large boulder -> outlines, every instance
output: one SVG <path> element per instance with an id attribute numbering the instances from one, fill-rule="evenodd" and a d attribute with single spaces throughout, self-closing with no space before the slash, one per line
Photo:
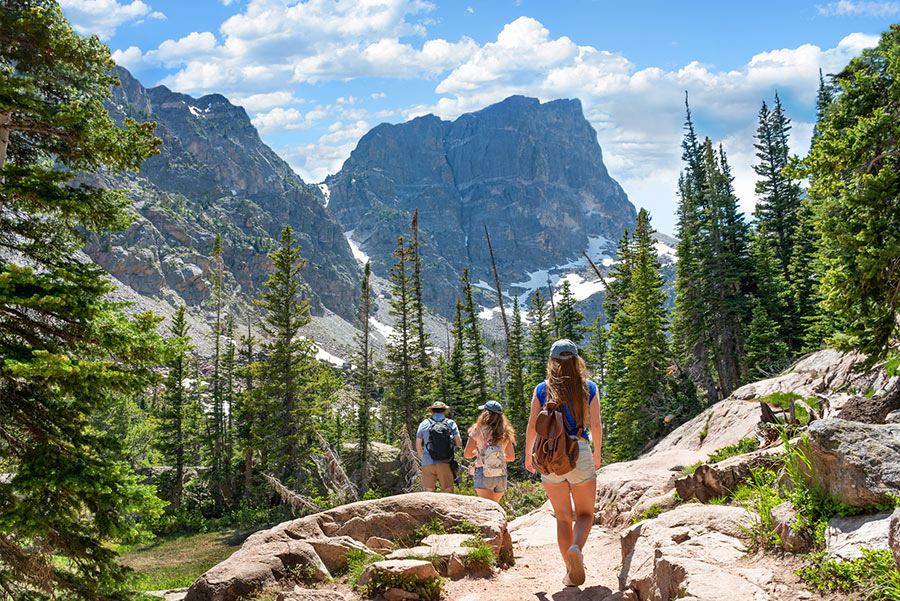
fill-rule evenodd
<path id="1" fill-rule="evenodd" d="M 885 550 L 889 549 L 889 535 L 892 512 L 882 512 L 876 514 L 842 517 L 836 516 L 829 520 L 825 535 L 826 551 L 831 555 L 844 560 L 850 560 L 859 558 L 863 556 L 861 549 L 870 549 Z"/>
<path id="2" fill-rule="evenodd" d="M 695 451 L 706 456 L 716 450 L 736 443 L 743 438 L 754 437 L 756 426 L 760 420 L 760 409 L 757 403 L 744 400 L 727 399 L 713 405 L 689 421 L 676 428 L 643 456 L 647 457 L 674 450 L 687 451 Z"/>
<path id="3" fill-rule="evenodd" d="M 622 566 L 619 575 L 620 590 L 633 589 L 640 601 L 668 601 L 674 598 L 683 598 L 707 601 L 743 601 L 769 598 L 767 590 L 773 576 L 765 570 L 743 569 L 735 564 L 745 556 L 745 547 L 740 526 L 747 516 L 745 510 L 732 506 L 686 504 L 650 520 L 645 520 L 627 529 L 621 534 Z"/>
<path id="4" fill-rule="evenodd" d="M 826 492 L 844 503 L 860 507 L 877 505 L 887 500 L 889 494 L 900 494 L 900 424 L 873 425 L 837 419 L 816 420 L 809 425 L 807 451 L 815 479 Z"/>
<path id="5" fill-rule="evenodd" d="M 778 536 L 784 549 L 796 553 L 801 553 L 809 550 L 812 544 L 808 537 L 802 532 L 795 529 L 794 525 L 797 519 L 798 512 L 790 501 L 785 501 L 772 509 L 771 513 L 774 531 Z"/>
<path id="6" fill-rule="evenodd" d="M 384 494 L 400 494 L 406 481 L 401 468 L 400 451 L 397 447 L 378 442 L 370 442 L 368 447 L 372 471 L 370 486 Z M 343 443 L 342 456 L 345 466 L 355 463 L 351 460 L 357 455 L 357 443 Z M 348 475 L 355 482 L 359 482 L 359 475 L 354 471 Z"/>
<path id="7" fill-rule="evenodd" d="M 414 493 L 355 503 L 280 524 L 274 528 L 252 534 L 237 552 L 205 573 L 190 588 L 184 601 L 232 601 L 266 588 L 278 589 L 292 588 L 298 579 L 324 580 L 345 565 L 347 553 L 352 549 L 368 550 L 363 542 L 373 538 L 395 540 L 409 536 L 418 527 L 436 518 L 449 528 L 468 521 L 480 527 L 483 538 L 496 549 L 511 549 L 511 544 L 504 511 L 498 504 L 482 498 L 434 493 Z"/>
<path id="8" fill-rule="evenodd" d="M 682 470 L 689 465 L 707 458 L 705 453 L 693 450 L 671 450 L 650 454 L 633 461 L 612 464 L 605 466 L 598 471 L 597 484 L 598 490 L 595 511 L 595 522 L 607 526 L 620 526 L 631 522 L 634 517 L 656 505 L 665 509 L 675 506 L 675 482 L 682 474 Z"/>

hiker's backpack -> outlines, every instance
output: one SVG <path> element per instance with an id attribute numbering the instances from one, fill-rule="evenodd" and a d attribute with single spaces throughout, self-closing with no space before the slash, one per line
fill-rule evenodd
<path id="1" fill-rule="evenodd" d="M 440 461 L 444 461 L 452 459 L 454 454 L 453 435 L 447 419 L 439 421 L 429 418 L 428 439 L 426 445 L 429 455 L 433 460 Z"/>
<path id="2" fill-rule="evenodd" d="M 536 435 L 533 445 L 532 462 L 536 471 L 544 475 L 563 475 L 575 469 L 579 454 L 578 441 L 570 438 L 566 432 L 565 425 L 565 418 L 562 410 L 554 405 L 551 409 L 549 397 L 544 407 L 537 417 L 535 425 Z"/>
<path id="3" fill-rule="evenodd" d="M 504 451 L 500 446 L 494 445 L 488 445 L 482 450 L 481 455 L 483 474 L 486 477 L 496 477 L 506 475 L 506 460 Z"/>

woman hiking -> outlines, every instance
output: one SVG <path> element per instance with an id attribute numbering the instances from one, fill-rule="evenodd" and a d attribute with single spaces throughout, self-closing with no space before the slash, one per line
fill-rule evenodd
<path id="1" fill-rule="evenodd" d="M 475 458 L 474 487 L 479 497 L 490 499 L 498 503 L 507 489 L 507 472 L 506 463 L 515 459 L 514 445 L 515 433 L 509 421 L 503 413 L 503 407 L 498 401 L 492 400 L 479 407 L 481 413 L 468 431 L 469 437 L 463 454 L 465 458 Z"/>
<path id="2" fill-rule="evenodd" d="M 578 586 L 584 583 L 585 577 L 582 549 L 587 539 L 592 524 L 596 494 L 596 471 L 601 465 L 601 417 L 596 384 L 590 380 L 585 362 L 578 354 L 576 345 L 571 340 L 564 339 L 553 342 L 546 370 L 546 380 L 536 386 L 532 400 L 529 420 L 526 433 L 525 466 L 528 471 L 535 472 L 533 444 L 537 436 L 536 422 L 543 409 L 562 411 L 565 435 L 577 442 L 578 453 L 574 469 L 561 474 L 549 473 L 540 476 L 556 517 L 558 546 L 567 570 L 563 581 L 566 586 Z M 591 448 L 588 425 L 595 438 L 593 452 Z"/>

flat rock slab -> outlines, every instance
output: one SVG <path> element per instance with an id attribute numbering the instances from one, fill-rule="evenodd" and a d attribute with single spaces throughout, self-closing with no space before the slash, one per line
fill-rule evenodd
<path id="1" fill-rule="evenodd" d="M 829 520 L 825 535 L 826 549 L 829 554 L 844 560 L 849 560 L 862 557 L 861 548 L 881 550 L 889 549 L 889 537 L 892 512 L 882 512 L 877 514 L 846 517 L 834 517 Z"/>
<path id="2" fill-rule="evenodd" d="M 750 601 L 769 598 L 767 591 L 773 575 L 765 570 L 740 570 L 736 564 L 746 554 L 740 526 L 747 516 L 746 511 L 736 507 L 713 505 L 686 504 L 652 519 L 643 521 L 627 529 L 621 534 L 622 566 L 619 576 L 620 590 L 633 589 L 641 601 L 668 601 L 674 597 L 710 601 Z"/>
<path id="3" fill-rule="evenodd" d="M 278 601 L 347 601 L 347 596 L 340 591 L 332 590 L 310 589 L 296 589 L 289 592 L 278 594 Z"/>
<path id="4" fill-rule="evenodd" d="M 395 559 L 376 562 L 367 567 L 358 580 L 359 586 L 365 586 L 376 572 L 383 572 L 394 575 L 410 575 L 415 577 L 421 581 L 431 578 L 436 578 L 440 576 L 431 562 L 423 560 L 409 559 Z"/>
<path id="5" fill-rule="evenodd" d="M 186 596 L 188 589 L 187 587 L 174 589 L 154 591 L 149 591 L 145 593 L 147 595 L 160 598 L 166 601 L 182 601 Z"/>
<path id="6" fill-rule="evenodd" d="M 895 562 L 900 570 L 900 508 L 896 508 L 891 516 L 889 530 L 889 546 L 891 549 Z"/>
<path id="7" fill-rule="evenodd" d="M 555 545 L 557 541 L 556 532 L 556 518 L 548 500 L 543 506 L 529 513 L 519 517 L 509 523 L 509 530 L 512 540 L 516 547 L 523 550 L 534 547 L 541 547 Z"/>

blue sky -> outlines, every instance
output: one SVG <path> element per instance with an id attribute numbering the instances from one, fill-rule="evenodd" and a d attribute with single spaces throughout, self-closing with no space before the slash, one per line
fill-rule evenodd
<path id="1" fill-rule="evenodd" d="M 838 1 L 672 2 L 485 0 L 434 2 L 413 0 L 59 0 L 79 33 L 97 33 L 110 47 L 116 59 L 148 87 L 160 84 L 195 96 L 218 91 L 245 108 L 266 142 L 282 155 L 307 182 L 316 182 L 337 171 L 364 132 L 381 122 L 399 122 L 430 111 L 448 119 L 519 93 L 546 99 L 579 97 L 601 143 L 607 167 L 637 206 L 649 208 L 659 231 L 673 232 L 684 94 L 687 89 L 699 132 L 724 145 L 734 169 L 736 188 L 747 213 L 754 207 L 753 136 L 758 108 L 777 91 L 794 123 L 791 143 L 796 152 L 804 154 L 811 134 L 818 69 L 834 73 L 866 47 L 876 44 L 878 34 L 900 19 L 900 1 L 842 0 Z"/>

